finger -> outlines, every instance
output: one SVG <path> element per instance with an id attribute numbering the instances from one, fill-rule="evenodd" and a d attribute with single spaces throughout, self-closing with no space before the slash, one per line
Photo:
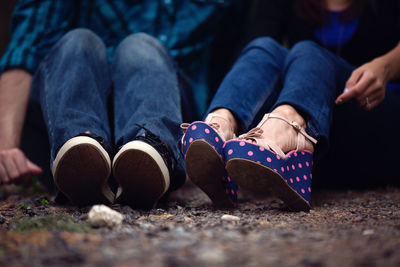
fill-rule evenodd
<path id="1" fill-rule="evenodd" d="M 376 92 L 374 93 L 368 97 L 368 101 L 367 102 L 367 97 L 362 104 L 360 102 L 361 108 L 363 108 L 365 110 L 370 110 L 374 108 L 380 104 L 384 99 L 384 94 L 383 94 L 380 92 Z"/>
<path id="2" fill-rule="evenodd" d="M 342 93 L 336 100 L 336 104 L 340 104 L 344 103 L 353 98 L 357 97 L 363 93 L 369 86 L 373 81 L 372 77 L 368 75 L 363 75 L 357 83 L 346 92 Z"/>
<path id="3" fill-rule="evenodd" d="M 358 96 L 357 97 L 357 101 L 360 101 L 358 102 L 365 100 L 367 96 L 368 97 L 371 98 L 372 96 L 373 95 L 380 92 L 380 88 L 378 88 L 373 84 L 372 83 L 369 87 Z"/>
<path id="4" fill-rule="evenodd" d="M 359 80 L 362 76 L 363 71 L 359 71 L 358 69 L 354 71 L 353 72 L 350 77 L 346 83 L 346 87 L 341 95 L 338 96 L 335 102 L 337 104 L 341 104 L 356 96 L 356 91 L 351 90 L 349 89 L 354 87 L 354 86 Z"/>
<path id="5" fill-rule="evenodd" d="M 361 98 L 357 100 L 360 108 L 364 109 L 365 110 L 370 110 L 373 104 L 375 104 L 376 107 L 376 102 L 381 99 L 381 94 L 380 96 L 379 92 L 374 92 L 374 93 L 364 98 Z"/>
<path id="6" fill-rule="evenodd" d="M 17 151 L 12 152 L 12 157 L 16 167 L 18 171 L 20 176 L 23 175 L 28 174 L 29 172 L 28 166 L 27 164 L 27 160 L 25 156 L 20 150 L 15 150 Z"/>
<path id="7" fill-rule="evenodd" d="M 374 91 L 374 90 L 373 86 L 372 89 L 367 89 L 367 92 L 357 97 L 357 101 L 360 107 L 363 107 L 369 104 L 372 100 L 372 96 L 378 93 L 380 91 Z"/>
<path id="8" fill-rule="evenodd" d="M 20 175 L 16 166 L 12 158 L 12 156 L 11 158 L 8 152 L 7 156 L 3 157 L 3 165 L 6 171 L 9 178 L 10 179 L 12 180 L 16 178 Z"/>
<path id="9" fill-rule="evenodd" d="M 29 160 L 27 160 L 27 165 L 29 170 L 32 174 L 39 175 L 43 173 L 42 167 L 41 169 L 40 167 Z"/>
<path id="10" fill-rule="evenodd" d="M 385 96 L 386 89 L 385 88 L 374 83 L 370 85 L 364 93 L 357 97 L 357 99 L 358 103 L 362 106 L 367 104 L 367 97 L 369 101 L 369 102 L 373 100 L 375 99 L 373 98 L 382 98 L 382 100 Z"/>
<path id="11" fill-rule="evenodd" d="M 346 88 L 350 88 L 354 86 L 359 80 L 361 77 L 363 73 L 364 72 L 360 69 L 357 69 L 353 71 L 350 77 L 347 81 L 346 84 Z"/>
<path id="12" fill-rule="evenodd" d="M 384 96 L 386 91 L 386 84 L 385 84 L 381 82 L 377 81 L 373 83 L 360 95 L 360 98 L 364 98 L 371 95 L 376 93 L 381 94 Z"/>
<path id="13" fill-rule="evenodd" d="M 345 91 L 345 92 L 338 96 L 336 100 L 335 99 L 335 104 L 342 104 L 355 97 L 356 97 L 357 93 L 355 90 L 349 90 L 347 87 Z"/>
<path id="14" fill-rule="evenodd" d="M 383 101 L 381 100 L 376 99 L 376 100 L 371 101 L 370 100 L 369 105 L 364 106 L 363 109 L 367 111 L 369 111 L 373 109 L 377 106 Z"/>
<path id="15" fill-rule="evenodd" d="M 1 162 L 0 163 L 0 184 L 4 183 L 4 184 L 9 182 L 9 178 L 7 173 Z"/>

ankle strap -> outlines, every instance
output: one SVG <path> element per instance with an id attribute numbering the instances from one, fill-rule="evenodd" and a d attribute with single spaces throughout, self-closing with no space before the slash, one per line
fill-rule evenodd
<path id="1" fill-rule="evenodd" d="M 222 116 L 216 113 L 210 113 L 206 116 L 205 121 L 205 123 L 209 123 L 207 124 L 212 123 L 210 122 L 214 119 L 213 118 L 217 117 L 222 119 L 226 121 L 231 128 L 233 130 L 231 126 L 231 124 L 229 120 Z"/>
<path id="2" fill-rule="evenodd" d="M 205 124 L 206 123 L 218 131 L 220 127 L 221 126 L 217 123 L 214 123 L 212 122 L 213 118 L 217 117 L 218 118 L 222 119 L 228 123 L 226 124 L 230 127 L 229 128 L 231 135 L 229 139 L 236 138 L 236 136 L 233 128 L 230 121 L 226 118 L 218 114 L 214 113 L 210 113 L 206 116 L 205 120 Z M 223 138 L 223 135 L 221 135 L 221 138 Z M 225 141 L 227 140 L 222 140 Z"/>
<path id="3" fill-rule="evenodd" d="M 220 118 L 224 120 L 228 123 L 230 130 L 230 131 L 232 134 L 231 138 L 229 139 L 236 138 L 236 136 L 233 129 L 231 124 L 229 120 L 222 116 L 218 114 L 214 113 L 209 113 L 206 118 L 204 122 L 206 123 L 213 128 L 218 132 L 219 132 L 220 126 L 218 123 L 214 123 L 212 122 L 213 118 L 217 117 Z M 184 133 L 185 134 L 190 124 L 188 123 L 182 123 L 180 126 Z M 219 133 L 222 139 L 225 139 L 222 137 L 224 136 Z M 184 137 L 183 135 L 182 139 L 182 141 Z M 222 140 L 225 141 L 227 140 Z"/>
<path id="4" fill-rule="evenodd" d="M 306 133 L 305 128 L 300 126 L 297 122 L 293 121 L 290 121 L 284 117 L 271 113 L 267 113 L 269 114 L 265 114 L 262 120 L 257 127 L 261 127 L 265 122 L 268 118 L 274 118 L 282 120 L 286 122 L 290 125 L 299 133 L 298 137 L 298 141 L 296 151 L 300 151 L 304 149 L 305 145 L 305 138 L 306 138 L 310 141 L 315 144 L 317 143 L 317 140 L 312 137 Z"/>
<path id="5" fill-rule="evenodd" d="M 258 125 L 247 133 L 243 135 L 239 136 L 239 139 L 251 139 L 255 140 L 257 138 L 257 143 L 270 149 L 276 153 L 284 159 L 286 158 L 285 153 L 275 144 L 266 140 L 262 139 L 258 139 L 262 135 L 263 131 L 261 128 L 264 123 L 270 118 L 280 119 L 284 121 L 290 125 L 297 131 L 298 135 L 296 151 L 300 151 L 304 150 L 306 143 L 306 138 L 316 145 L 317 142 L 318 141 L 306 133 L 305 129 L 298 124 L 298 123 L 294 121 L 290 121 L 283 117 L 272 113 L 267 113 L 269 114 L 265 114 L 263 118 Z"/>

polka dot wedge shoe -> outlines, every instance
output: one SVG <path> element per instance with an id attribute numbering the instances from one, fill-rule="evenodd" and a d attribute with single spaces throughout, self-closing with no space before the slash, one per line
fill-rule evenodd
<path id="1" fill-rule="evenodd" d="M 185 157 L 185 165 L 187 174 L 190 180 L 204 192 L 212 201 L 215 206 L 223 208 L 228 208 L 235 207 L 237 203 L 237 186 L 227 174 L 222 156 L 223 156 L 223 145 L 225 141 L 218 132 L 219 124 L 211 122 L 214 117 L 222 117 L 216 114 L 210 113 L 205 122 L 197 121 L 190 124 L 182 124 L 181 127 L 185 133 L 182 139 L 182 151 Z M 233 129 L 231 132 L 231 138 L 234 138 Z"/>
<path id="2" fill-rule="evenodd" d="M 292 122 L 280 116 L 272 114 L 266 114 L 258 126 L 246 134 L 242 135 L 236 140 L 232 140 L 225 143 L 224 152 L 227 170 L 233 180 L 237 182 L 239 186 L 257 193 L 268 194 L 274 195 L 283 200 L 289 209 L 295 211 L 308 211 L 310 208 L 313 156 L 311 152 L 304 149 L 306 138 L 316 144 L 316 140 L 307 134 L 296 122 Z M 268 118 L 274 118 L 283 120 L 293 126 L 298 134 L 297 145 L 297 149 L 285 154 L 277 145 L 262 139 L 262 132 L 261 127 Z"/>

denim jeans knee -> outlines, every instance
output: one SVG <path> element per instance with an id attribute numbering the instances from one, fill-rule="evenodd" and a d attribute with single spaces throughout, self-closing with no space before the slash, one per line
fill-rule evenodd
<path id="1" fill-rule="evenodd" d="M 304 40 L 306 41 L 301 41 L 297 43 L 290 49 L 286 62 L 286 67 L 293 61 L 298 59 L 300 57 L 304 57 L 315 60 L 317 58 L 319 59 L 318 60 L 322 61 L 327 64 L 331 63 L 330 67 L 334 68 L 335 62 L 336 64 L 335 60 L 330 59 L 335 55 L 329 55 L 332 53 L 316 43 L 312 41 Z"/>
<path id="2" fill-rule="evenodd" d="M 260 56 L 264 57 L 267 56 L 268 58 L 266 62 L 272 61 L 279 65 L 279 67 L 283 67 L 284 62 L 288 52 L 288 50 L 280 44 L 274 39 L 270 37 L 259 37 L 250 42 L 243 50 L 240 55 L 246 54 L 253 50 L 257 51 L 256 57 Z"/>
<path id="3" fill-rule="evenodd" d="M 128 68 L 132 68 L 134 69 L 141 68 L 145 65 L 154 68 L 158 66 L 163 67 L 167 66 L 168 67 L 174 67 L 173 61 L 170 57 L 165 47 L 155 38 L 145 33 L 135 33 L 137 34 L 132 34 L 127 37 L 120 43 L 116 49 L 112 62 L 112 69 L 118 68 L 122 66 Z"/>
<path id="4" fill-rule="evenodd" d="M 248 50 L 254 48 L 259 48 L 264 50 L 269 51 L 279 50 L 283 48 L 281 44 L 280 44 L 274 39 L 270 37 L 258 37 L 250 42 L 243 51 L 242 53 L 243 53 Z"/>
<path id="5" fill-rule="evenodd" d="M 80 29 L 75 29 L 70 31 L 63 36 L 52 49 L 62 49 L 61 53 L 62 52 L 68 55 L 73 55 L 86 53 L 87 54 L 91 54 L 95 53 L 98 57 L 104 57 L 106 48 L 103 42 L 95 33 L 90 30 L 82 28 L 78 28 Z"/>

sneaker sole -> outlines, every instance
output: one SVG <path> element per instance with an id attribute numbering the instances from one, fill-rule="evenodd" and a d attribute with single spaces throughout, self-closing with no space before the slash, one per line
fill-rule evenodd
<path id="1" fill-rule="evenodd" d="M 169 187 L 170 183 L 170 178 L 168 169 L 163 159 L 156 149 L 147 143 L 140 141 L 131 141 L 123 146 L 120 151 L 116 154 L 113 164 L 113 173 L 115 178 L 118 182 L 122 191 L 117 197 L 117 201 L 122 204 L 126 204 L 134 208 L 139 208 L 148 209 L 153 208 L 157 202 L 165 193 Z"/>
<path id="2" fill-rule="evenodd" d="M 309 211 L 311 207 L 307 201 L 288 185 L 284 179 L 279 174 L 267 167 L 247 159 L 232 159 L 227 162 L 226 168 L 232 179 L 240 186 L 251 191 L 265 195 L 273 195 L 283 200 L 289 209 L 293 211 Z"/>
<path id="3" fill-rule="evenodd" d="M 219 154 L 204 140 L 199 139 L 191 143 L 187 150 L 185 160 L 186 171 L 190 180 L 204 192 L 212 201 L 216 207 L 225 208 L 233 208 L 234 206 L 228 195 L 226 194 L 225 189 L 222 183 L 222 179 L 224 176 L 224 170 L 225 170 L 223 162 Z"/>
<path id="4" fill-rule="evenodd" d="M 83 136 L 79 136 L 68 140 L 61 148 L 57 154 L 56 158 L 53 163 L 52 171 L 55 183 L 60 191 L 65 194 L 72 203 L 78 205 L 89 205 L 99 203 L 112 203 L 114 199 L 114 195 L 108 185 L 107 182 L 111 172 L 110 167 L 111 166 L 108 154 L 100 144 L 92 138 Z"/>

